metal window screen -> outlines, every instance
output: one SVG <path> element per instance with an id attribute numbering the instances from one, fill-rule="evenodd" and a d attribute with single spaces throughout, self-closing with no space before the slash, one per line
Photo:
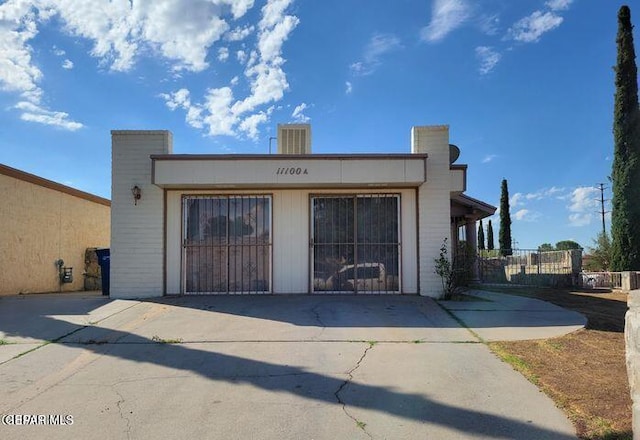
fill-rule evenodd
<path id="1" fill-rule="evenodd" d="M 271 196 L 232 195 L 228 196 L 183 196 L 183 258 L 184 292 L 188 294 L 221 293 L 265 293 L 270 291 L 271 281 Z"/>
<path id="2" fill-rule="evenodd" d="M 400 199 L 399 195 L 383 194 L 368 194 L 364 195 L 313 196 L 311 200 L 312 220 L 312 242 L 313 292 L 395 293 L 400 292 L 400 250 L 399 215 Z"/>

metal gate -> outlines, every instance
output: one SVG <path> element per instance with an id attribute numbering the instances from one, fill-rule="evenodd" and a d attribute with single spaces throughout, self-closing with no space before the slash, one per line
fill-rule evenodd
<path id="1" fill-rule="evenodd" d="M 228 293 L 267 293 L 271 291 L 271 197 L 264 195 L 234 195 L 210 196 L 183 196 L 183 291 L 187 294 Z"/>
<path id="2" fill-rule="evenodd" d="M 399 220 L 400 196 L 393 194 L 364 194 L 362 195 L 328 195 L 312 196 L 311 201 L 312 235 L 311 240 L 312 288 L 314 292 L 400 293 L 400 241 Z"/>

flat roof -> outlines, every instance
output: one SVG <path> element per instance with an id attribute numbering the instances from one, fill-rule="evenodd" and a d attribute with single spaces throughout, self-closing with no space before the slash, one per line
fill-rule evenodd
<path id="1" fill-rule="evenodd" d="M 111 201 L 108 199 L 70 187 L 14 168 L 1 164 L 0 165 L 0 174 L 50 189 L 64 193 L 96 203 L 111 207 Z"/>
<path id="2" fill-rule="evenodd" d="M 382 160 L 390 158 L 399 159 L 423 159 L 429 156 L 425 153 L 418 154 L 408 153 L 373 153 L 351 154 L 277 154 L 272 154 L 158 154 L 150 155 L 151 160 L 254 160 L 258 159 L 273 160 L 294 159 L 315 160 L 338 159 L 346 160 L 369 159 L 378 159 Z"/>

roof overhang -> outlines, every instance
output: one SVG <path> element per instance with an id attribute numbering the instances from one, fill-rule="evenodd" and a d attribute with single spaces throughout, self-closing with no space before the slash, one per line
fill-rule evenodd
<path id="1" fill-rule="evenodd" d="M 206 188 L 218 189 L 243 188 L 316 188 L 339 187 L 343 188 L 368 187 L 417 187 L 426 181 L 426 154 L 373 154 L 351 155 L 171 155 L 152 155 L 152 183 L 160 187 L 169 189 Z"/>
<path id="2" fill-rule="evenodd" d="M 111 206 L 111 201 L 108 199 L 67 186 L 11 167 L 1 164 L 0 165 L 0 175 L 4 175 L 13 178 L 56 191 L 109 207 Z"/>
<path id="3" fill-rule="evenodd" d="M 464 194 L 451 194 L 451 216 L 463 216 L 475 220 L 479 220 L 494 215 L 497 208 L 480 200 L 470 197 Z"/>

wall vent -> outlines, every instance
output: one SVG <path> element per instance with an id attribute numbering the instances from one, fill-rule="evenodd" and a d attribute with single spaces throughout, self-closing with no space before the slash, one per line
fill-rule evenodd
<path id="1" fill-rule="evenodd" d="M 310 124 L 278 124 L 277 128 L 278 132 L 277 138 L 278 154 L 311 154 L 311 128 Z"/>

